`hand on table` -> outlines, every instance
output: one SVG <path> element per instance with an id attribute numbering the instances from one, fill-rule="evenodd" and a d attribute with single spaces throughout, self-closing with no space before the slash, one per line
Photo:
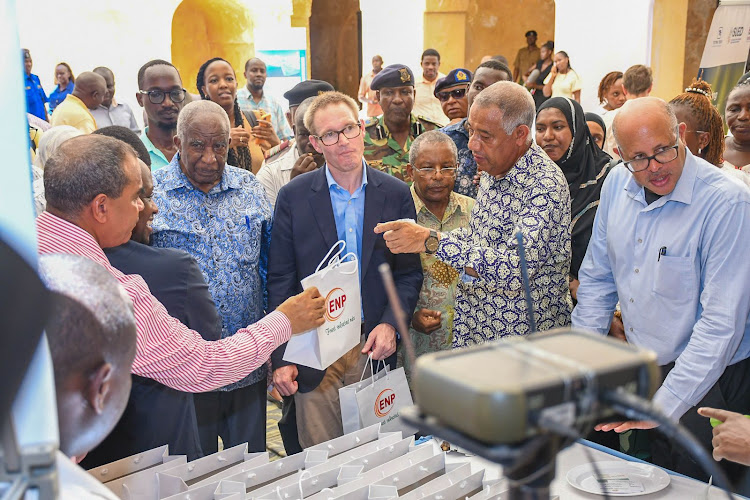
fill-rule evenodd
<path id="1" fill-rule="evenodd" d="M 318 327 L 324 323 L 324 310 L 325 300 L 320 294 L 316 287 L 312 287 L 297 295 L 291 297 L 278 306 L 277 310 L 283 313 L 290 321 L 292 330 L 292 334 L 299 334 Z"/>
<path id="2" fill-rule="evenodd" d="M 396 352 L 396 333 L 394 327 L 388 324 L 382 323 L 374 328 L 370 333 L 362 350 L 362 354 L 371 354 L 373 360 L 381 360 L 386 358 Z"/>
<path id="3" fill-rule="evenodd" d="M 429 334 L 441 327 L 441 312 L 439 311 L 428 309 L 419 309 L 414 314 L 412 318 L 412 327 L 416 330 L 423 333 Z"/>
<path id="4" fill-rule="evenodd" d="M 704 407 L 698 409 L 698 413 L 703 416 L 720 420 L 721 424 L 714 427 L 712 443 L 713 447 L 713 458 L 717 461 L 724 459 L 745 465 L 750 467 L 750 419 L 741 414 L 719 409 Z"/>
<path id="5" fill-rule="evenodd" d="M 278 368 L 273 373 L 273 382 L 275 387 L 282 396 L 290 396 L 296 393 L 298 389 L 298 384 L 296 381 L 298 374 L 298 370 L 296 365 L 292 364 Z"/>
<path id="6" fill-rule="evenodd" d="M 373 231 L 377 234 L 383 233 L 383 237 L 388 247 L 392 253 L 420 253 L 425 251 L 425 243 L 430 234 L 430 230 L 413 222 L 399 221 L 391 221 L 377 224 Z"/>

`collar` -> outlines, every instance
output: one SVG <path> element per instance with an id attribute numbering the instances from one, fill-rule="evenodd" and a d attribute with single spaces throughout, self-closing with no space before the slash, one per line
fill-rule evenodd
<path id="1" fill-rule="evenodd" d="M 170 191 L 182 188 L 189 190 L 201 191 L 192 184 L 182 170 L 179 163 L 180 153 L 177 152 L 170 163 L 162 169 L 165 171 L 159 183 L 160 187 L 166 191 Z M 226 191 L 230 189 L 238 189 L 242 187 L 242 170 L 236 169 L 227 164 L 224 169 L 221 180 L 217 185 L 211 188 L 207 194 Z"/>
<path id="2" fill-rule="evenodd" d="M 339 187 L 337 188 L 343 189 L 337 183 L 334 179 L 330 172 L 327 162 L 325 165 L 325 171 L 326 179 L 329 189 L 334 186 Z M 362 175 L 362 181 L 360 186 L 360 190 L 361 189 L 368 184 L 367 171 L 367 165 L 363 157 L 362 162 L 363 166 Z"/>
<path id="3" fill-rule="evenodd" d="M 140 137 L 141 140 L 144 144 L 147 150 L 147 151 L 161 154 L 163 155 L 159 149 L 155 147 L 155 146 L 147 135 L 149 128 L 147 125 Z"/>
<path id="4" fill-rule="evenodd" d="M 453 216 L 453 214 L 462 210 L 460 203 L 458 203 L 457 194 L 453 191 L 451 191 L 446 209 L 441 222 L 443 222 Z M 410 188 L 412 196 L 414 201 L 416 214 L 419 214 L 423 210 L 437 219 L 437 218 L 426 206 L 423 201 L 416 192 L 414 183 Z"/>
<path id="5" fill-rule="evenodd" d="M 390 131 L 385 122 L 384 113 L 378 117 L 379 124 L 383 129 L 387 137 L 391 137 L 392 135 Z M 409 135 L 411 136 L 412 132 L 411 128 L 413 124 L 417 122 L 418 120 L 417 116 L 412 112 L 410 115 Z"/>
<path id="6" fill-rule="evenodd" d="M 445 126 L 442 131 L 446 133 L 451 132 L 457 132 L 463 135 L 468 139 L 469 135 L 466 127 L 467 125 L 468 118 L 463 118 L 462 120 L 454 124 Z"/>
<path id="7" fill-rule="evenodd" d="M 674 201 L 688 205 L 691 203 L 697 174 L 697 160 L 690 152 L 688 148 L 683 145 L 685 153 L 685 161 L 681 175 L 677 182 L 673 191 L 663 196 L 650 205 L 646 203 L 644 188 L 637 183 L 634 176 L 630 172 L 630 178 L 625 187 L 625 189 L 631 198 L 642 203 L 649 210 L 660 207 L 670 201 Z"/>
<path id="8" fill-rule="evenodd" d="M 65 253 L 72 253 L 90 258 L 101 263 L 105 263 L 110 264 L 103 250 L 91 234 L 80 227 L 47 211 L 43 211 L 36 219 L 37 228 L 44 229 L 44 233 L 42 245 L 49 244 L 49 238 L 64 242 L 65 249 Z"/>
<path id="9" fill-rule="evenodd" d="M 292 150 L 288 153 L 289 157 L 289 161 L 280 161 L 279 170 L 283 171 L 292 170 L 296 161 L 300 156 L 296 146 L 293 145 L 291 146 Z"/>

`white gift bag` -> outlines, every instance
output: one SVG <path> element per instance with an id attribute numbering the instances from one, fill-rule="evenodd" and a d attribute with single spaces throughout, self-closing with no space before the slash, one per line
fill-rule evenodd
<path id="1" fill-rule="evenodd" d="M 357 391 L 355 395 L 361 424 L 367 426 L 380 422 L 382 431 L 403 431 L 405 435 L 414 434 L 415 430 L 402 423 L 399 417 L 400 409 L 414 405 L 403 367 L 393 370 L 389 370 L 386 364 L 384 375 L 372 377 L 372 383 Z"/>
<path id="2" fill-rule="evenodd" d="M 359 430 L 365 427 L 361 419 L 356 395 L 358 391 L 372 384 L 374 380 L 378 380 L 386 374 L 385 369 L 374 373 L 373 366 L 373 361 L 370 355 L 369 363 L 365 363 L 361 378 L 359 382 L 343 387 L 339 389 L 339 398 L 343 428 L 343 432 L 346 434 Z M 369 365 L 371 376 L 365 379 L 364 376 Z"/>
<path id="3" fill-rule="evenodd" d="M 329 251 L 320 263 L 315 272 L 301 281 L 304 290 L 316 286 L 325 300 L 325 323 L 318 328 L 292 337 L 286 347 L 283 359 L 289 362 L 321 370 L 326 368 L 360 343 L 361 331 L 361 298 L 358 263 L 356 255 L 350 252 L 341 257 L 346 243 L 340 239 Z"/>

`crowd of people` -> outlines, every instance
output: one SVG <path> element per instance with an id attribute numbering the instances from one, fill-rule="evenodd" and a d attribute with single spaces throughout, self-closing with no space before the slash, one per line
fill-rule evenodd
<path id="1" fill-rule="evenodd" d="M 649 96 L 654 79 L 648 66 L 638 65 L 605 74 L 599 86 L 600 107 L 586 112 L 580 104 L 581 77 L 551 40 L 537 48 L 537 33 L 531 29 L 511 68 L 504 56 L 487 57 L 475 69 L 455 68 L 441 74 L 439 51 L 427 48 L 422 55 L 420 72 L 372 57 L 372 69 L 362 79 L 356 101 L 322 80 L 303 80 L 285 93 L 289 111 L 264 91 L 266 64 L 251 57 L 244 66 L 245 87 L 239 86 L 235 68 L 220 56 L 208 60 L 198 69 L 196 96 L 187 92 L 178 69 L 166 60 L 150 60 L 137 72 L 138 99 L 146 126 L 140 131 L 130 107 L 115 101 L 115 74 L 104 66 L 75 75 L 65 62 L 56 66 L 57 89 L 48 99 L 34 73 L 29 50 L 23 50 L 40 254 L 73 254 L 62 261 L 46 256 L 44 269 L 68 268 L 82 279 L 51 279 L 52 289 L 91 311 L 78 338 L 63 322 L 49 330 L 57 385 L 62 450 L 91 468 L 168 442 L 171 452 L 194 458 L 217 451 L 219 436 L 225 447 L 247 442 L 251 451 L 266 450 L 266 397 L 281 399 L 284 413 L 279 425 L 287 454 L 343 435 L 338 389 L 359 380 L 368 357 L 413 370 L 401 347 L 396 318 L 377 269 L 384 262 L 390 266 L 417 355 L 561 327 L 583 327 L 656 352 L 663 379 L 653 400 L 668 416 L 685 424 L 717 456 L 750 465 L 750 424 L 735 415 L 750 413 L 750 297 L 741 291 L 750 277 L 750 265 L 741 250 L 750 233 L 750 83 L 742 81 L 729 93 L 725 113 L 728 137 L 708 83 L 698 80 L 668 102 Z M 323 371 L 284 361 L 285 344 L 292 336 L 324 323 L 324 297 L 301 285 L 339 239 L 358 258 L 362 303 L 361 342 Z M 645 436 L 652 462 L 703 479 L 697 465 L 654 432 L 654 422 L 623 421 L 598 424 L 597 430 Z M 132 315 L 112 298 L 90 293 L 90 280 L 123 292 L 132 304 Z M 528 311 L 516 234 L 521 232 L 533 311 Z M 77 392 L 91 403 L 85 412 L 75 409 Z M 726 466 L 736 480 L 745 470 L 736 464 Z M 705 415 L 725 421 L 713 431 Z"/>

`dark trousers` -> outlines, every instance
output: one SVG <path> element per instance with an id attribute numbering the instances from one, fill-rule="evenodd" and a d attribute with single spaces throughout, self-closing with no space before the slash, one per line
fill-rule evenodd
<path id="1" fill-rule="evenodd" d="M 195 394 L 194 399 L 200 441 L 204 456 L 218 452 L 218 441 L 217 437 L 221 437 L 225 449 L 247 442 L 249 452 L 262 452 L 266 450 L 266 380 L 264 379 L 256 383 L 242 388 L 229 391 L 218 391 Z"/>
<path id="2" fill-rule="evenodd" d="M 712 449 L 712 428 L 708 418 L 698 415 L 697 409 L 705 406 L 728 410 L 744 414 L 750 414 L 750 357 L 726 368 L 722 375 L 701 401 L 680 419 L 680 423 L 689 430 L 711 455 Z M 708 476 L 688 454 L 680 448 L 674 445 L 656 429 L 650 432 L 652 463 L 703 481 L 708 481 Z M 725 460 L 719 463 L 735 486 L 740 483 L 749 468 Z M 664 378 L 674 366 L 674 363 L 661 367 Z"/>
<path id="3" fill-rule="evenodd" d="M 282 416 L 278 423 L 279 430 L 287 456 L 302 452 L 302 448 L 299 442 L 297 427 L 295 401 L 293 396 L 283 396 Z"/>

